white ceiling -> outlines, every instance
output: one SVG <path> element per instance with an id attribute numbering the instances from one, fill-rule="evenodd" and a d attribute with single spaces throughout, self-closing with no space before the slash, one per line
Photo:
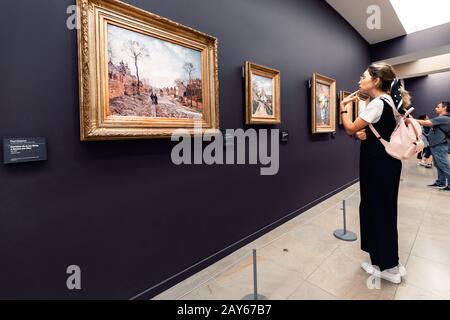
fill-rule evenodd
<path id="1" fill-rule="evenodd" d="M 326 0 L 326 2 L 338 12 L 354 29 L 358 31 L 361 35 L 368 43 L 373 44 L 408 34 L 407 33 L 396 12 L 392 5 L 390 0 Z M 450 45 L 439 47 L 434 47 L 425 49 L 400 56 L 392 57 L 383 61 L 392 65 L 398 69 L 399 75 L 402 79 L 446 71 L 450 70 L 450 66 L 448 63 L 450 55 Z M 367 21 L 370 16 L 367 10 L 370 5 L 375 5 L 380 7 L 381 17 L 381 29 L 376 29 L 372 30 L 368 28 Z M 410 23 L 418 24 L 416 17 Z M 436 2 L 445 0 L 432 0 Z M 420 15 L 421 11 L 415 12 Z M 419 3 L 416 0 L 415 4 Z M 407 0 L 401 0 L 406 2 Z"/>
<path id="2" fill-rule="evenodd" d="M 396 12 L 403 26 L 408 34 L 430 28 L 450 22 L 450 17 L 449 13 L 450 7 L 450 2 L 446 0 L 390 0 L 391 4 Z"/>
<path id="3" fill-rule="evenodd" d="M 373 44 L 395 38 L 406 34 L 406 32 L 389 0 L 325 0 L 331 6 L 358 31 L 361 35 L 368 43 Z M 370 30 L 367 26 L 367 21 L 370 16 L 367 12 L 368 7 L 372 5 L 376 5 L 380 7 L 381 17 L 381 29 Z"/>

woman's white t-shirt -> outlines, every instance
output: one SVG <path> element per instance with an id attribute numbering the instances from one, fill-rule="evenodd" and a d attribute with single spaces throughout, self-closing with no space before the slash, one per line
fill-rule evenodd
<path id="1" fill-rule="evenodd" d="M 371 101 L 364 110 L 360 113 L 359 117 L 369 123 L 374 124 L 372 123 L 377 123 L 380 119 L 383 112 L 384 106 L 383 99 L 382 101 L 381 96 L 380 96 Z M 389 99 L 389 98 L 393 99 L 388 95 L 381 95 L 384 97 Z"/>

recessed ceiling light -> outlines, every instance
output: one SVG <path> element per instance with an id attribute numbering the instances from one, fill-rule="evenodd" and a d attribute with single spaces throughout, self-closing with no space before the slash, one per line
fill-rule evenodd
<path id="1" fill-rule="evenodd" d="M 407 33 L 412 33 L 450 22 L 450 0 L 444 0 L 390 0 L 391 3 L 395 11 Z"/>

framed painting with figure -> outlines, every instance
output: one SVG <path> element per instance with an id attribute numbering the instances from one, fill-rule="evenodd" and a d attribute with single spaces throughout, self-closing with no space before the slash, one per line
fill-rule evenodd
<path id="1" fill-rule="evenodd" d="M 280 103 L 280 71 L 266 67 L 247 61 L 245 65 L 246 101 L 246 124 L 277 124 L 281 122 Z"/>
<path id="2" fill-rule="evenodd" d="M 367 107 L 370 101 L 370 97 L 367 95 L 359 94 L 359 101 L 355 103 L 355 120 L 358 116 L 359 118 L 360 113 Z"/>
<path id="3" fill-rule="evenodd" d="M 354 121 L 354 107 L 355 103 L 351 103 L 347 111 L 348 111 L 348 116 L 350 120 Z M 341 89 L 340 93 L 339 98 L 340 96 L 340 102 L 341 102 L 346 98 L 351 95 L 351 92 L 347 91 L 342 91 Z M 342 116 L 339 112 L 339 124 L 341 125 L 343 124 L 342 120 Z"/>
<path id="4" fill-rule="evenodd" d="M 218 99 L 217 50 L 217 39 L 213 37 L 158 16 L 115 0 L 76 0 L 80 9 L 78 39 L 79 63 L 81 140 L 143 139 L 148 138 L 168 138 L 176 129 L 184 129 L 185 134 L 194 134 L 207 131 L 213 133 L 219 129 Z"/>
<path id="5" fill-rule="evenodd" d="M 312 125 L 312 134 L 336 132 L 336 82 L 334 79 L 315 73 L 314 73 L 312 78 L 311 89 L 311 103 Z"/>

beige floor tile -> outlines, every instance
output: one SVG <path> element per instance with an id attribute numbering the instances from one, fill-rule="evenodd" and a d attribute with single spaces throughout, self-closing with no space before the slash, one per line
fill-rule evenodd
<path id="1" fill-rule="evenodd" d="M 430 197 L 430 201 L 435 202 L 447 203 L 447 205 L 450 201 L 450 197 L 448 192 L 441 191 L 438 189 L 432 189 L 431 195 Z"/>
<path id="2" fill-rule="evenodd" d="M 430 200 L 427 206 L 427 211 L 435 212 L 445 214 L 450 214 L 450 193 L 449 195 L 445 195 L 445 197 L 441 195 L 433 195 Z"/>
<path id="3" fill-rule="evenodd" d="M 178 298 L 181 300 L 232 300 L 239 299 L 239 297 L 235 297 L 232 292 L 230 292 L 225 288 L 221 287 L 213 278 L 202 286 L 196 288 L 191 291 L 184 294 L 184 295 Z"/>
<path id="4" fill-rule="evenodd" d="M 409 199 L 413 199 L 422 201 L 427 202 L 430 200 L 431 194 L 429 191 L 424 188 L 416 188 L 414 187 L 401 185 L 399 192 L 399 197 L 404 198 L 407 200 Z"/>
<path id="5" fill-rule="evenodd" d="M 358 237 L 358 240 L 353 242 L 348 242 L 342 241 L 339 248 L 342 254 L 346 256 L 347 259 L 351 259 L 354 263 L 359 265 L 361 262 L 366 261 L 370 261 L 370 259 L 369 254 L 361 250 L 360 237 Z"/>
<path id="6" fill-rule="evenodd" d="M 249 258 L 252 253 L 252 251 L 247 247 L 243 247 L 215 263 L 203 270 L 211 277 L 212 277 L 233 265 L 234 264 L 238 261 L 244 259 Z"/>
<path id="7" fill-rule="evenodd" d="M 339 206 L 331 209 L 326 212 L 311 219 L 311 223 L 318 225 L 325 228 L 330 232 L 332 232 L 337 229 L 343 229 L 343 212 Z M 355 232 L 359 231 L 359 209 L 355 207 L 346 205 L 346 217 L 347 229 Z"/>
<path id="8" fill-rule="evenodd" d="M 444 298 L 434 294 L 426 290 L 410 285 L 403 283 L 398 287 L 394 300 L 443 300 Z"/>
<path id="9" fill-rule="evenodd" d="M 303 281 L 301 285 L 288 297 L 288 300 L 337 300 L 338 298 L 331 294 L 306 281 Z"/>
<path id="10" fill-rule="evenodd" d="M 411 226 L 400 223 L 398 223 L 398 239 L 399 251 L 407 253 L 410 253 L 412 249 L 419 229 Z"/>
<path id="11" fill-rule="evenodd" d="M 339 245 L 338 241 L 324 229 L 319 226 L 313 225 L 306 225 L 293 232 L 287 234 L 263 249 L 258 251 L 258 254 L 268 260 L 270 260 L 284 268 L 298 272 L 304 280 L 332 253 L 332 251 Z"/>
<path id="12" fill-rule="evenodd" d="M 288 232 L 292 230 L 292 228 L 288 228 L 284 225 L 282 226 L 271 231 L 271 232 L 264 235 L 243 247 L 251 252 L 254 249 L 259 250 L 262 248 L 275 241 L 286 234 L 286 232 Z"/>
<path id="13" fill-rule="evenodd" d="M 427 224 L 431 224 L 438 225 L 445 227 L 448 227 L 450 231 L 450 211 L 447 215 L 447 213 L 443 213 L 427 211 L 426 213 L 425 211 L 423 222 Z"/>
<path id="14" fill-rule="evenodd" d="M 318 244 L 325 247 L 326 246 L 332 250 L 338 245 L 337 239 L 326 229 L 318 225 L 314 224 L 314 222 L 310 222 L 288 234 L 300 241 L 306 245 L 317 246 Z"/>
<path id="15" fill-rule="evenodd" d="M 348 189 L 353 190 L 359 190 L 360 185 L 359 182 L 354 183 L 356 184 L 351 185 Z"/>
<path id="16" fill-rule="evenodd" d="M 192 290 L 201 284 L 211 279 L 210 276 L 206 270 L 202 270 L 194 275 L 163 292 L 157 296 L 152 299 L 157 300 L 174 300 L 179 298 L 179 297 Z"/>
<path id="17" fill-rule="evenodd" d="M 154 300 L 175 300 L 181 295 L 185 293 L 185 291 L 181 292 L 178 292 L 173 289 L 175 288 L 171 288 L 167 290 L 156 296 L 151 299 Z"/>
<path id="18" fill-rule="evenodd" d="M 430 181 L 426 180 L 419 182 L 415 181 L 414 183 L 405 183 L 401 184 L 399 195 L 402 195 L 404 191 L 408 191 L 411 192 L 428 194 L 429 196 L 427 199 L 428 202 L 430 200 L 433 189 L 429 187 L 426 186 L 431 183 L 431 178 Z M 416 179 L 418 178 L 413 178 Z"/>
<path id="19" fill-rule="evenodd" d="M 388 300 L 393 299 L 397 286 L 388 282 L 381 280 L 380 285 L 380 289 L 369 289 L 367 284 L 369 277 L 360 267 L 360 262 L 352 258 L 340 247 L 306 280 L 311 283 L 341 299 L 369 300 Z"/>
<path id="20" fill-rule="evenodd" d="M 440 224 L 428 221 L 424 221 L 421 226 L 419 231 L 419 235 L 422 236 L 440 241 L 449 243 L 449 247 L 450 245 L 450 229 L 447 225 L 443 224 Z"/>
<path id="21" fill-rule="evenodd" d="M 248 244 L 243 247 L 244 248 L 251 251 L 254 249 L 258 250 L 259 249 L 274 241 L 280 237 L 284 234 L 277 231 L 273 230 Z"/>
<path id="22" fill-rule="evenodd" d="M 260 256 L 258 262 L 258 293 L 263 295 L 272 300 L 281 299 L 287 299 L 303 281 L 297 272 L 284 268 L 277 264 Z M 216 277 L 215 279 L 219 286 L 225 289 L 234 296 L 234 299 L 240 299 L 246 295 L 253 293 L 253 266 L 251 261 L 244 261 L 226 272 Z"/>
<path id="23" fill-rule="evenodd" d="M 410 208 L 416 208 L 424 210 L 427 208 L 429 201 L 427 200 L 418 199 L 410 196 L 405 196 L 400 194 L 398 198 L 398 205 Z"/>
<path id="24" fill-rule="evenodd" d="M 215 274 L 222 272 L 240 260 L 250 257 L 251 253 L 249 249 L 243 248 L 236 251 L 224 258 L 215 263 L 169 289 L 157 296 L 152 299 L 159 300 L 172 300 L 177 299 L 185 294 L 196 288 L 203 283 L 210 281 Z"/>
<path id="25" fill-rule="evenodd" d="M 450 266 L 445 264 L 440 263 L 411 255 L 408 261 L 407 266 L 408 273 L 407 277 L 406 284 L 414 286 L 428 291 L 443 298 L 450 299 Z"/>
<path id="26" fill-rule="evenodd" d="M 360 199 L 360 193 L 359 191 L 355 193 L 350 197 L 346 198 L 345 201 L 347 206 L 351 206 L 355 207 L 359 209 Z M 342 202 L 343 201 L 339 202 L 342 203 Z"/>
<path id="27" fill-rule="evenodd" d="M 411 254 L 415 256 L 432 260 L 441 263 L 448 264 L 450 269 L 450 242 L 436 240 L 422 235 L 419 235 L 416 240 L 413 247 Z"/>
<path id="28" fill-rule="evenodd" d="M 403 207 L 399 206 L 398 211 L 398 222 L 415 228 L 417 230 L 420 226 L 424 219 L 426 213 L 424 210 L 420 209 L 407 207 Z"/>

